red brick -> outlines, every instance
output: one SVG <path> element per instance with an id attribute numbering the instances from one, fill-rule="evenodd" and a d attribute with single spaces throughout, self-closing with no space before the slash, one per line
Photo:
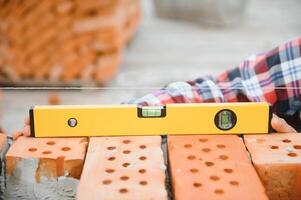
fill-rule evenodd
<path id="1" fill-rule="evenodd" d="M 66 196 L 75 196 L 76 186 L 80 177 L 84 161 L 87 143 L 87 138 L 39 138 L 19 137 L 12 145 L 6 155 L 6 172 L 7 188 L 6 195 L 11 198 L 19 198 L 32 199 L 36 197 L 42 198 L 46 198 L 45 196 L 56 198 L 62 198 Z"/>
<path id="2" fill-rule="evenodd" d="M 7 138 L 6 134 L 2 133 L 0 133 L 0 152 L 2 152 L 3 151 L 5 147 L 7 142 Z"/>
<path id="3" fill-rule="evenodd" d="M 52 92 L 48 94 L 48 104 L 51 105 L 59 105 L 61 101 L 60 98 L 59 94 L 56 92 Z"/>
<path id="4" fill-rule="evenodd" d="M 119 67 L 118 67 L 121 61 L 122 53 L 121 51 L 118 51 L 111 54 L 104 55 L 97 60 L 96 65 L 94 71 L 94 77 L 97 83 L 103 84 L 114 77 L 118 71 Z"/>
<path id="5" fill-rule="evenodd" d="M 267 191 L 268 196 L 272 200 L 301 200 L 301 134 L 289 133 L 287 134 L 254 135 L 245 136 L 245 142 L 248 149 L 251 154 L 252 160 L 259 175 Z"/>
<path id="6" fill-rule="evenodd" d="M 125 24 L 125 29 L 123 35 L 123 43 L 126 44 L 128 43 L 132 36 L 133 38 L 134 34 L 135 33 L 141 18 L 141 11 L 138 7 L 138 9 L 136 9 L 133 15 L 128 18 Z"/>
<path id="7" fill-rule="evenodd" d="M 121 26 L 122 20 L 124 20 L 121 15 L 121 13 L 118 13 L 118 15 L 108 16 L 100 16 L 89 19 L 83 19 L 75 21 L 73 27 L 73 32 L 77 34 L 88 32 L 91 32 L 99 30 L 106 31 L 115 31 L 119 32 L 120 31 L 122 27 Z"/>
<path id="8" fill-rule="evenodd" d="M 165 168 L 162 151 L 160 147 L 161 143 L 161 137 L 157 136 L 153 136 L 137 137 L 133 136 L 131 137 L 95 137 L 90 139 L 87 155 L 77 194 L 77 199 L 81 200 L 90 199 L 88 200 L 99 199 L 113 200 L 117 199 L 128 200 L 154 199 L 158 200 L 163 199 L 167 199 L 167 193 L 165 190 Z"/>
<path id="9" fill-rule="evenodd" d="M 201 136 L 195 135 L 193 136 L 168 136 L 169 169 L 170 167 L 173 195 L 176 200 L 196 199 L 217 200 L 217 199 L 228 200 L 240 199 L 247 200 L 268 200 L 263 187 L 246 153 L 245 146 L 238 136 L 228 135 L 203 135 Z"/>

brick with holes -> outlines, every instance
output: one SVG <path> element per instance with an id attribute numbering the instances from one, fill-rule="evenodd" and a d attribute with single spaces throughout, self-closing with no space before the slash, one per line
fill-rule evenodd
<path id="1" fill-rule="evenodd" d="M 87 138 L 35 138 L 21 137 L 14 141 L 6 155 L 6 190 L 5 195 L 6 199 L 74 199 L 77 185 L 78 184 L 82 169 L 88 141 Z"/>
<path id="2" fill-rule="evenodd" d="M 268 200 L 259 178 L 248 157 L 246 151 L 244 144 L 238 136 L 230 135 L 193 135 L 191 136 L 168 136 L 168 144 L 169 166 L 171 174 L 172 189 L 175 200 L 191 200 L 198 199 L 219 200 L 217 199 L 226 200 L 240 199 L 249 200 Z"/>
<path id="3" fill-rule="evenodd" d="M 80 200 L 90 199 L 88 200 L 100 199 L 113 200 L 117 199 L 128 200 L 146 200 L 150 199 L 163 200 L 167 199 L 167 193 L 165 189 L 165 167 L 163 157 L 163 153 L 161 149 L 161 137 L 157 136 L 132 136 L 130 137 L 95 137 L 90 139 L 87 155 L 77 194 L 77 199 Z"/>
<path id="4" fill-rule="evenodd" d="M 300 200 L 301 198 L 301 134 L 289 133 L 287 134 L 281 134 L 259 135 L 245 136 L 245 142 L 248 149 L 251 154 L 252 159 L 256 169 L 266 189 L 268 195 L 271 200 Z"/>

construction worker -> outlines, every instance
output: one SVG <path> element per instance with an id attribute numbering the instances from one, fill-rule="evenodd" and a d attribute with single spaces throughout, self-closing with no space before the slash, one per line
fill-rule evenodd
<path id="1" fill-rule="evenodd" d="M 277 132 L 281 133 L 301 131 L 300 109 L 301 107 L 301 37 L 287 42 L 269 51 L 249 57 L 239 64 L 239 66 L 223 73 L 217 77 L 209 76 L 198 78 L 192 81 L 172 83 L 161 89 L 138 99 L 131 100 L 124 103 L 144 105 L 144 106 L 153 105 L 164 105 L 170 103 L 187 103 L 218 102 L 258 102 L 263 101 L 268 102 L 272 105 L 272 109 L 274 113 L 271 123 L 272 128 Z M 30 136 L 29 118 L 26 118 L 24 129 L 13 134 L 13 137 L 16 138 L 21 135 Z"/>

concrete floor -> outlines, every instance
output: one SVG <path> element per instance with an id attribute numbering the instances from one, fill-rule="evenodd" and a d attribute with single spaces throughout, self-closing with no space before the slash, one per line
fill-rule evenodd
<path id="1" fill-rule="evenodd" d="M 208 27 L 193 23 L 174 21 L 157 18 L 154 14 L 151 0 L 142 0 L 144 15 L 142 22 L 135 37 L 129 45 L 125 53 L 123 62 L 118 75 L 108 86 L 113 88 L 109 89 L 87 90 L 66 90 L 58 91 L 63 104 L 85 104 L 108 103 L 118 103 L 127 99 L 139 97 L 172 81 L 185 80 L 191 79 L 208 74 L 216 74 L 236 66 L 244 58 L 252 54 L 272 48 L 278 44 L 295 37 L 300 36 L 301 30 L 301 2 L 298 0 L 285 1 L 281 0 L 250 0 L 247 9 L 246 15 L 241 25 L 234 27 L 223 27 Z M 22 128 L 24 118 L 27 114 L 30 106 L 38 104 L 46 104 L 49 90 L 4 90 L 1 100 L 1 108 L 2 117 L 1 124 L 9 133 Z"/>

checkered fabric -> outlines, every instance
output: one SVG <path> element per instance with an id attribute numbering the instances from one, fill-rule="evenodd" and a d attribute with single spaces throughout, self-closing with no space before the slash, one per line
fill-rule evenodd
<path id="1" fill-rule="evenodd" d="M 170 103 L 190 103 L 213 102 L 254 102 L 265 101 L 271 104 L 275 113 L 284 118 L 298 130 L 301 123 L 299 113 L 301 106 L 301 42 L 301 38 L 297 38 L 281 45 L 269 51 L 249 57 L 239 64 L 239 66 L 231 70 L 225 72 L 216 77 L 208 76 L 202 77 L 192 81 L 172 83 L 161 89 L 138 99 L 129 101 L 128 103 L 135 103 L 141 105 L 164 105 Z"/>

